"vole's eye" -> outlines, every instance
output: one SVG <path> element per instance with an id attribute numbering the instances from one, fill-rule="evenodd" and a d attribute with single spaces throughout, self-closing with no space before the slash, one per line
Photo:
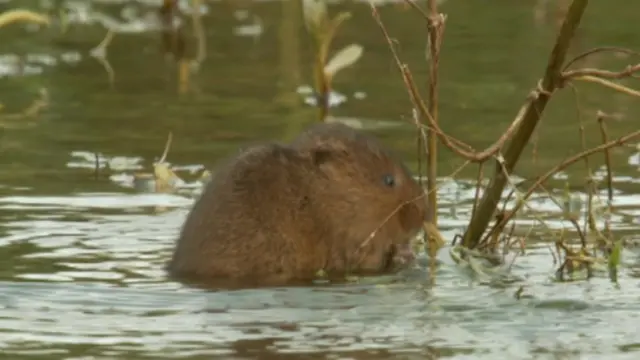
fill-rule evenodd
<path id="1" fill-rule="evenodd" d="M 390 187 L 393 187 L 395 184 L 395 178 L 393 175 L 389 174 L 383 176 L 383 182 L 386 186 Z"/>

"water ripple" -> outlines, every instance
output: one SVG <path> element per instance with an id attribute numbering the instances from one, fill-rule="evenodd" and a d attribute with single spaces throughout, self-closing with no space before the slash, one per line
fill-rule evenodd
<path id="1" fill-rule="evenodd" d="M 360 358 L 393 353 L 399 355 L 440 353 L 462 359 L 470 351 L 478 358 L 509 354 L 516 358 L 524 353 L 557 347 L 587 353 L 614 353 L 617 348 L 638 342 L 634 326 L 638 320 L 637 291 L 633 280 L 623 276 L 621 282 L 624 292 L 617 290 L 603 278 L 584 284 L 557 284 L 548 280 L 553 268 L 545 246 L 534 247 L 517 262 L 517 271 L 529 276 L 527 291 L 534 295 L 534 299 L 518 301 L 513 298 L 513 289 L 496 289 L 474 285 L 449 262 L 443 262 L 438 275 L 438 286 L 431 291 L 423 290 L 419 278 L 400 283 L 373 285 L 367 283 L 313 288 L 285 288 L 215 292 L 195 290 L 167 280 L 163 268 L 191 200 L 171 195 L 133 195 L 101 193 L 54 197 L 14 196 L 0 198 L 3 211 L 18 211 L 24 215 L 7 222 L 4 235 L 0 239 L 0 252 L 17 259 L 0 271 L 0 345 L 11 354 L 43 353 L 50 354 L 64 353 L 77 346 L 91 347 L 91 354 L 131 358 L 139 356 L 221 356 L 256 354 L 284 356 L 303 353 L 320 356 L 330 351 Z M 14 209 L 14 204 L 21 204 L 37 213 L 42 205 L 64 208 L 72 219 L 38 218 L 25 209 Z M 131 213 L 131 209 L 152 207 L 173 204 L 174 211 Z M 101 213 L 105 209 L 120 209 L 119 213 Z"/>

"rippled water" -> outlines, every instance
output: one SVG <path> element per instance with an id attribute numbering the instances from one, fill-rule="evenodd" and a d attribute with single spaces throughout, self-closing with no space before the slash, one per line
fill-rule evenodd
<path id="1" fill-rule="evenodd" d="M 635 325 L 639 322 L 638 282 L 629 271 L 623 271 L 619 290 L 603 276 L 587 282 L 561 284 L 551 281 L 554 270 L 547 245 L 532 246 L 515 264 L 514 273 L 529 276 L 523 283 L 530 298 L 515 300 L 515 287 L 483 287 L 455 267 L 444 249 L 435 289 L 423 289 L 424 271 L 409 275 L 404 281 L 293 288 L 208 292 L 192 289 L 166 280 L 163 267 L 191 201 L 184 197 L 152 194 L 80 193 L 70 196 L 5 196 L 0 199 L 5 234 L 0 239 L 0 253 L 4 260 L 0 296 L 0 342 L 5 353 L 26 358 L 40 354 L 63 358 L 160 358 L 209 358 L 282 357 L 305 354 L 310 358 L 323 358 L 330 353 L 353 358 L 389 358 L 393 353 L 399 358 L 423 358 L 427 354 L 457 358 L 524 358 L 581 354 L 580 359 L 599 354 L 624 358 L 624 352 L 640 348 Z M 443 216 L 463 193 L 444 186 L 441 192 Z M 445 216 L 441 225 L 450 238 L 459 222 Z M 636 227 L 640 201 L 636 195 L 635 202 Z"/>
<path id="2" fill-rule="evenodd" d="M 288 138 L 316 116 L 309 98 L 309 47 L 292 2 L 204 2 L 209 53 L 190 96 L 176 96 L 172 70 L 157 53 L 156 25 L 148 15 L 161 2 L 75 1 L 43 2 L 15 0 L 2 3 L 3 10 L 16 4 L 53 13 L 62 8 L 73 26 L 63 35 L 27 26 L 0 29 L 0 101 L 8 112 L 16 112 L 28 105 L 40 88 L 47 88 L 51 102 L 36 123 L 21 129 L 4 129 L 0 142 L 0 352 L 6 359 L 240 359 L 432 359 L 636 359 L 640 353 L 639 317 L 640 273 L 637 245 L 640 241 L 640 148 L 636 143 L 613 151 L 615 211 L 609 216 L 615 236 L 627 242 L 617 286 L 603 273 L 587 281 L 556 282 L 551 231 L 564 229 L 569 236 L 576 235 L 546 194 L 536 194 L 518 219 L 518 231 L 533 233 L 525 254 L 517 256 L 511 272 L 523 279 L 507 285 L 473 279 L 453 262 L 446 247 L 440 252 L 436 287 L 425 287 L 427 272 L 418 268 L 396 277 L 370 278 L 343 285 L 208 292 L 167 280 L 163 268 L 184 219 L 198 191 L 197 172 L 244 144 L 259 140 Z M 543 1 L 517 2 L 498 1 L 491 9 L 481 2 L 449 0 L 440 3 L 449 16 L 443 55 L 441 89 L 443 128 L 479 148 L 487 146 L 505 128 L 542 70 L 555 28 L 555 4 Z M 355 12 L 336 42 L 358 41 L 366 46 L 363 60 L 336 80 L 334 118 L 377 133 L 391 146 L 400 151 L 415 169 L 415 144 L 407 139 L 408 101 L 385 46 L 365 4 L 339 5 Z M 524 155 L 517 174 L 526 178 L 539 173 L 580 149 L 573 98 L 558 95 L 542 123 L 537 156 Z M 578 49 L 605 44 L 636 46 L 635 5 L 617 0 L 606 4 L 593 1 L 578 40 Z M 599 132 L 592 118 L 597 108 L 621 115 L 609 124 L 611 138 L 636 129 L 640 106 L 627 98 L 596 89 L 580 89 L 588 146 L 599 143 Z M 475 169 L 469 166 L 456 180 L 442 176 L 440 187 L 439 229 L 450 240 L 468 223 L 475 186 Z M 418 76 L 424 76 L 424 39 L 414 35 L 424 24 L 399 4 L 384 6 L 380 11 Z M 139 191 L 133 174 L 148 171 L 160 155 L 168 132 L 174 133 L 169 160 L 185 179 L 178 194 L 157 194 Z M 578 164 L 557 176 L 549 187 L 558 200 L 570 184 L 574 204 L 584 203 L 584 165 Z M 108 55 L 117 77 L 112 89 L 102 67 L 91 54 L 104 35 L 106 25 L 120 28 Z M 462 162 L 442 151 L 441 174 L 451 173 Z M 602 158 L 593 156 L 590 166 L 602 180 Z M 590 66 L 621 66 L 616 61 L 597 57 Z M 599 202 L 606 202 L 604 186 L 600 183 Z M 525 295 L 517 300 L 515 294 L 521 285 Z"/>

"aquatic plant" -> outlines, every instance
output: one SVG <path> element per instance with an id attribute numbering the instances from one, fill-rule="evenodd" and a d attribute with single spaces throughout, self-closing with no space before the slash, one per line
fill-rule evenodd
<path id="1" fill-rule="evenodd" d="M 335 37 L 340 25 L 351 17 L 350 12 L 340 12 L 334 18 L 329 17 L 328 13 L 327 6 L 324 0 L 303 0 L 303 14 L 306 27 L 313 41 L 313 45 L 315 50 L 315 59 L 313 69 L 314 74 L 315 90 L 319 111 L 319 117 L 321 121 L 325 120 L 328 114 L 329 104 L 329 95 L 331 91 L 333 80 L 338 72 L 343 69 L 354 64 L 361 56 L 363 52 L 362 46 L 358 44 L 350 44 L 338 51 L 329 59 L 329 53 L 332 42 Z"/>

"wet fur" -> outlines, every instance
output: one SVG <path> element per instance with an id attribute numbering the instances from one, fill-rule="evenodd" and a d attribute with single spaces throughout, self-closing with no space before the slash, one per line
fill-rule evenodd
<path id="1" fill-rule="evenodd" d="M 218 170 L 190 211 L 177 241 L 173 256 L 167 268 L 171 276 L 208 281 L 220 280 L 229 283 L 240 283 L 248 286 L 273 285 L 312 280 L 320 268 L 332 276 L 351 274 L 379 274 L 395 270 L 393 259 L 397 246 L 404 246 L 420 228 L 426 212 L 424 198 L 410 202 L 424 194 L 407 169 L 373 137 L 340 124 L 319 124 L 309 128 L 289 144 L 272 143 L 252 146 L 226 161 Z M 397 186 L 389 188 L 382 180 L 386 174 L 394 174 Z M 361 246 L 378 227 L 376 234 L 365 246 Z M 385 221 L 399 207 L 399 211 Z"/>

